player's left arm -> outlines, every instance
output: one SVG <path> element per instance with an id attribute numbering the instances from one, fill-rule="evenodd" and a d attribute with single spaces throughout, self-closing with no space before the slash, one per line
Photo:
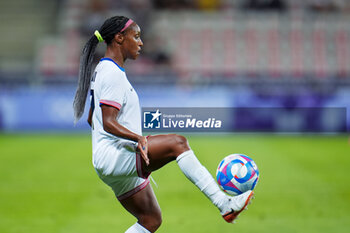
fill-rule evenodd
<path id="1" fill-rule="evenodd" d="M 89 112 L 88 116 L 87 121 L 91 128 L 92 124 L 92 111 L 91 106 Z"/>

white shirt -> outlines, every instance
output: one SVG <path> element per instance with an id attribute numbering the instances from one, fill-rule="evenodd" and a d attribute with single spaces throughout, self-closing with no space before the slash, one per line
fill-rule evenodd
<path id="1" fill-rule="evenodd" d="M 138 96 L 136 92 L 127 79 L 124 68 L 121 67 L 110 58 L 103 58 L 96 67 L 91 82 L 91 94 L 93 110 L 92 121 L 92 134 L 93 162 L 95 166 L 97 161 L 102 159 L 101 156 L 107 152 L 109 146 L 117 147 L 122 144 L 129 144 L 135 147 L 137 143 L 132 141 L 115 136 L 105 131 L 103 128 L 101 105 L 105 104 L 117 108 L 119 111 L 117 118 L 118 123 L 133 132 L 140 135 L 142 134 L 141 121 L 141 114 Z"/>

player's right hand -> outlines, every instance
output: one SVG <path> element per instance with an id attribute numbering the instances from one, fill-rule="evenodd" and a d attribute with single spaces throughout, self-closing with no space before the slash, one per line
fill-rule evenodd
<path id="1" fill-rule="evenodd" d="M 149 165 L 148 150 L 147 138 L 143 136 L 142 135 L 138 141 L 137 150 L 140 152 L 141 156 L 144 160 L 147 166 Z"/>

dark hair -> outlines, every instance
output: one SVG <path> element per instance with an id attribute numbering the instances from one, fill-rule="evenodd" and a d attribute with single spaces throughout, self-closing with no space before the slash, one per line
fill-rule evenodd
<path id="1" fill-rule="evenodd" d="M 75 123 L 80 119 L 84 112 L 85 105 L 86 99 L 90 86 L 90 81 L 92 70 L 92 64 L 95 51 L 96 47 L 99 42 L 96 36 L 94 34 L 84 46 L 80 59 L 79 75 L 78 82 L 78 86 L 76 91 L 74 100 L 73 105 L 74 111 Z M 107 45 L 111 43 L 115 35 L 116 34 L 121 31 L 129 19 L 129 18 L 122 16 L 115 16 L 106 20 L 103 24 L 98 31 L 101 35 Z"/>

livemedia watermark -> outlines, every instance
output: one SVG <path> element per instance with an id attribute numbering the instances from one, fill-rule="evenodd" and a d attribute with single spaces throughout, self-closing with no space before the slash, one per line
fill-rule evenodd
<path id="1" fill-rule="evenodd" d="M 343 133 L 348 132 L 350 125 L 347 119 L 346 108 L 323 108 L 319 107 L 307 108 L 245 108 L 171 108 L 156 107 L 152 108 L 142 108 L 142 119 L 143 131 L 162 132 L 270 132 L 293 133 Z"/>

